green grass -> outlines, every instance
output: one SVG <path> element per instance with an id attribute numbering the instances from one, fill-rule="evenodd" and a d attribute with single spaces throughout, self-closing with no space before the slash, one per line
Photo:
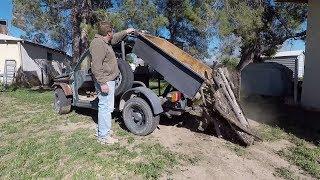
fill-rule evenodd
<path id="1" fill-rule="evenodd" d="M 294 142 L 297 144 L 295 146 L 282 150 L 278 152 L 279 155 L 286 158 L 287 159 L 292 163 L 300 167 L 311 175 L 316 178 L 320 178 L 320 147 L 318 146 L 316 147 L 308 146 L 306 142 L 302 140 Z"/>
<path id="2" fill-rule="evenodd" d="M 288 160 L 292 164 L 298 166 L 311 175 L 316 178 L 320 178 L 320 147 L 309 144 L 305 141 L 299 138 L 292 134 L 288 134 L 281 129 L 277 127 L 267 126 L 269 125 L 264 125 L 258 129 L 258 132 L 264 141 L 271 141 L 271 142 L 283 139 L 285 139 L 294 144 L 290 148 L 283 149 L 277 152 L 277 154 Z M 292 175 L 291 177 L 292 172 L 285 168 L 277 168 L 275 174 L 286 179 L 295 179 Z"/>
<path id="3" fill-rule="evenodd" d="M 1 161 L 0 165 L 1 179 L 23 179 L 44 178 L 89 179 L 113 179 L 117 178 L 124 179 L 131 177 L 147 179 L 157 179 L 164 173 L 168 171 L 181 163 L 180 155 L 172 152 L 156 142 L 147 137 L 138 138 L 120 127 L 118 123 L 114 123 L 113 128 L 114 132 L 120 139 L 120 143 L 109 146 L 103 146 L 97 142 L 94 135 L 95 131 L 89 128 L 93 121 L 90 116 L 81 115 L 74 112 L 66 115 L 56 115 L 52 110 L 52 92 L 48 91 L 42 92 L 33 91 L 26 89 L 18 89 L 14 91 L 9 90 L 4 92 L 0 92 L 0 106 L 1 110 L 0 117 L 0 157 Z M 88 125 L 88 128 L 73 128 L 69 131 L 62 131 L 58 127 L 73 126 L 77 123 Z"/>
<path id="4" fill-rule="evenodd" d="M 271 142 L 287 138 L 286 134 L 283 130 L 278 127 L 274 127 L 267 125 L 262 125 L 258 130 L 258 132 L 257 132 L 264 141 L 271 141 Z"/>
<path id="5" fill-rule="evenodd" d="M 294 173 L 287 168 L 283 167 L 279 168 L 276 168 L 275 171 L 274 175 L 278 177 L 284 178 L 285 179 L 292 180 L 296 179 L 293 174 Z"/>
<path id="6" fill-rule="evenodd" d="M 234 153 L 238 156 L 243 156 L 247 153 L 245 148 L 237 144 L 229 143 L 231 142 L 226 142 L 225 145 L 227 148 L 234 152 L 236 152 Z"/>

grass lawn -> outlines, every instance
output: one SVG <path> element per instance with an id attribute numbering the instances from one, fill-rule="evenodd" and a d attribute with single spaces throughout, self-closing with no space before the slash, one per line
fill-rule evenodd
<path id="1" fill-rule="evenodd" d="M 283 149 L 277 152 L 276 153 L 282 157 L 290 162 L 290 163 L 299 167 L 308 173 L 315 178 L 320 179 L 320 146 L 312 144 L 304 140 L 299 138 L 292 134 L 288 134 L 278 127 L 274 127 L 265 125 L 258 131 L 263 140 L 271 142 L 280 140 L 285 139 L 293 143 L 293 146 Z M 291 176 L 292 172 L 286 168 L 277 168 L 275 174 L 276 175 L 285 179 L 297 179 Z"/>
<path id="2" fill-rule="evenodd" d="M 181 163 L 182 159 L 186 159 L 183 155 L 174 153 L 168 150 L 155 141 L 148 137 L 138 137 L 133 135 L 120 127 L 118 122 L 114 123 L 113 130 L 120 139 L 120 143 L 110 146 L 103 146 L 96 142 L 94 129 L 95 125 L 90 116 L 80 114 L 73 112 L 66 115 L 57 115 L 52 110 L 52 92 L 48 91 L 43 92 L 39 92 L 23 89 L 19 89 L 15 91 L 0 92 L 0 124 L 1 128 L 0 137 L 0 166 L 1 178 L 5 179 L 44 178 L 50 177 L 57 178 L 67 178 L 84 179 L 101 178 L 106 179 L 123 178 L 140 178 L 155 179 L 160 177 L 164 173 L 170 173 L 170 170 Z"/>

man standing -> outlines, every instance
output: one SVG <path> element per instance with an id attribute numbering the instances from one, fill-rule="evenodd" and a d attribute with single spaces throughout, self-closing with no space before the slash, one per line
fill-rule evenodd
<path id="1" fill-rule="evenodd" d="M 98 33 L 92 41 L 89 48 L 92 58 L 92 63 L 91 67 L 92 71 L 95 81 L 95 85 L 98 96 L 99 101 L 98 106 L 98 130 L 97 128 L 98 141 L 103 144 L 112 144 L 118 142 L 118 140 L 112 137 L 110 133 L 111 127 L 111 123 L 112 119 L 111 114 L 114 109 L 114 101 L 115 81 L 114 81 L 120 72 L 118 68 L 117 59 L 111 45 L 117 44 L 119 42 L 128 34 L 134 32 L 133 27 L 115 34 L 112 32 L 114 31 L 111 23 L 103 21 L 98 23 Z"/>

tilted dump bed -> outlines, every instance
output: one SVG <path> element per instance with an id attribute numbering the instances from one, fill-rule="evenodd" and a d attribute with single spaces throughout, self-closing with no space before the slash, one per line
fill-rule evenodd
<path id="1" fill-rule="evenodd" d="M 233 92 L 234 86 L 227 72 L 227 68 L 216 68 L 212 74 L 213 70 L 202 62 L 194 58 L 168 41 L 164 39 L 149 35 L 143 34 L 139 34 L 137 39 L 133 48 L 133 52 L 164 77 L 164 79 L 186 96 L 192 99 L 206 80 L 206 85 L 202 94 L 204 103 L 204 111 L 203 112 L 208 121 L 213 121 L 218 136 L 221 136 L 220 130 L 221 126 L 214 116 L 216 116 L 215 112 L 219 112 L 221 116 L 228 122 L 230 126 L 236 133 L 244 143 L 248 145 L 252 144 L 254 140 L 257 136 L 252 133 L 249 127 L 249 124 L 243 113 L 241 108 Z"/>
<path id="2" fill-rule="evenodd" d="M 164 39 L 150 35 L 144 34 L 139 34 L 134 46 L 133 50 L 137 56 L 141 58 L 164 77 L 164 79 L 177 89 L 183 93 L 190 98 L 194 97 L 205 80 L 205 71 L 210 78 L 212 69 L 201 61 L 194 58 L 190 55 L 168 41 Z"/>

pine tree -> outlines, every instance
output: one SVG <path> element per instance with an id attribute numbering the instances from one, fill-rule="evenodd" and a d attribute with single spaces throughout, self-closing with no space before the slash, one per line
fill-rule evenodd
<path id="1" fill-rule="evenodd" d="M 236 68 L 239 72 L 249 63 L 253 61 L 261 61 L 261 56 L 264 55 L 269 56 L 274 54 L 286 40 L 294 38 L 295 39 L 305 39 L 306 31 L 303 25 L 306 21 L 307 9 L 307 5 L 303 4 L 289 3 L 275 3 L 271 0 L 264 0 L 260 1 L 250 0 L 242 1 L 244 0 L 220 0 L 220 6 L 217 10 L 219 11 L 219 33 L 222 38 L 232 36 L 239 37 L 241 41 L 240 46 L 240 61 Z"/>
<path id="2" fill-rule="evenodd" d="M 35 0 L 31 1 L 27 0 L 13 0 L 13 24 L 26 32 L 25 38 L 38 43 L 47 45 L 66 51 L 72 47 L 73 62 L 75 63 L 83 52 L 88 46 L 88 32 L 86 32 L 86 25 L 94 24 L 97 20 L 95 11 L 96 12 L 100 10 L 105 10 L 112 6 L 111 0 Z"/>

